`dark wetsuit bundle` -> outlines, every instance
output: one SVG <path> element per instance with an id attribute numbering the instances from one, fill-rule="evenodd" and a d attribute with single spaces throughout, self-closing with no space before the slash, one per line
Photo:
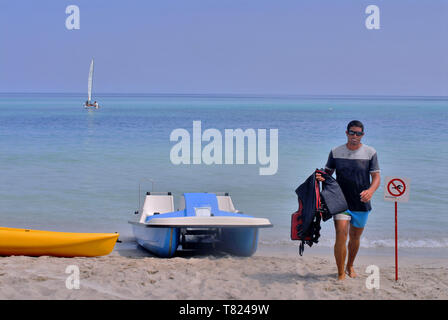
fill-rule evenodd
<path id="1" fill-rule="evenodd" d="M 321 220 L 326 221 L 336 214 L 346 211 L 348 208 L 344 195 L 336 180 L 324 171 L 316 169 L 314 173 L 308 177 L 306 181 L 299 186 L 295 191 L 298 197 L 299 207 L 297 211 L 292 214 L 291 227 L 291 240 L 301 240 L 299 248 L 299 255 L 303 254 L 305 242 L 311 247 L 313 243 L 317 243 L 320 236 L 320 224 Z M 320 190 L 319 183 L 315 178 L 316 173 L 320 173 L 325 180 L 322 184 L 322 190 Z"/>

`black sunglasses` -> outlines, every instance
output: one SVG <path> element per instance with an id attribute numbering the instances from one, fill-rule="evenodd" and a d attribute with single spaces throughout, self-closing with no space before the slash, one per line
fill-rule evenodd
<path id="1" fill-rule="evenodd" d="M 361 132 L 349 130 L 348 133 L 350 135 L 355 135 L 356 133 L 356 136 L 363 136 L 364 134 L 364 132 Z"/>

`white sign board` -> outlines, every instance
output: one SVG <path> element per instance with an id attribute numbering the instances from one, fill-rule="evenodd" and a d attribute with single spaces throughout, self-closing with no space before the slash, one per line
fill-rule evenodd
<path id="1" fill-rule="evenodd" d="M 409 200 L 410 183 L 410 179 L 401 177 L 390 177 L 386 177 L 384 195 L 384 201 L 403 202 L 408 202 Z"/>

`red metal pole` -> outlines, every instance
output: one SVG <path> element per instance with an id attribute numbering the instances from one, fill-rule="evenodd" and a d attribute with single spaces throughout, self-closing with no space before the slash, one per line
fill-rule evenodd
<path id="1" fill-rule="evenodd" d="M 398 251 L 397 253 L 398 242 L 397 221 L 397 201 L 395 201 L 395 279 L 397 282 L 398 278 Z"/>

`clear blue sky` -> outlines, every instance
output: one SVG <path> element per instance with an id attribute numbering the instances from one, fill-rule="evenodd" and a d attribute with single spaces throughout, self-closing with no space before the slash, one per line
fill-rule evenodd
<path id="1" fill-rule="evenodd" d="M 96 64 L 94 88 L 95 92 L 114 93 L 195 93 L 276 94 L 323 95 L 448 95 L 448 0 L 395 0 L 391 1 L 333 0 L 137 0 L 129 1 L 1 0 L 0 5 L 0 92 L 85 92 L 90 59 L 94 55 Z M 366 30 L 364 9 L 371 4 L 377 5 L 381 11 L 381 30 Z M 72 3 L 80 7 L 80 30 L 67 30 L 65 8 Z"/>

